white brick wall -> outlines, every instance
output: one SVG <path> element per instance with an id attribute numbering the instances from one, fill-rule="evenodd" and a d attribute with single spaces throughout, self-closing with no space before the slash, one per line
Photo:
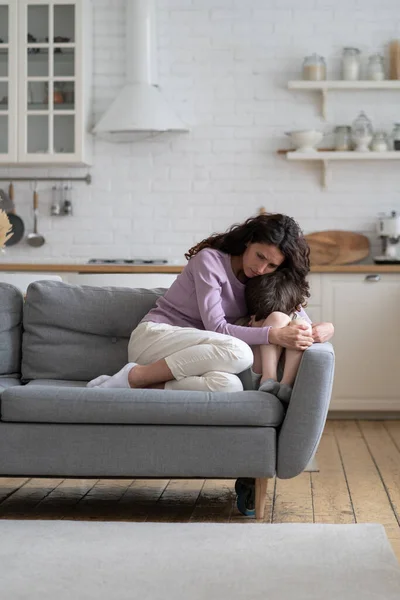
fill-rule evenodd
<path id="1" fill-rule="evenodd" d="M 288 162 L 275 151 L 287 143 L 283 132 L 292 128 L 320 127 L 329 132 L 335 124 L 349 124 L 363 108 L 373 121 L 374 127 L 391 131 L 394 121 L 400 121 L 399 92 L 336 92 L 329 97 L 329 122 L 324 124 L 320 116 L 319 94 L 288 91 L 287 80 L 300 77 L 303 56 L 316 51 L 326 57 L 331 77 L 337 77 L 342 46 L 359 46 L 365 59 L 374 52 L 387 52 L 387 42 L 399 35 L 400 15 L 398 0 L 204 0 L 157 0 L 159 85 L 179 116 L 190 125 L 190 134 L 157 137 L 150 141 L 127 145 L 115 145 L 95 141 L 93 185 L 77 184 L 74 189 L 74 217 L 61 219 L 49 217 L 51 185 L 39 187 L 42 216 L 38 226 L 48 241 L 41 249 L 33 249 L 22 243 L 9 249 L 3 260 L 85 260 L 91 257 L 165 256 L 170 258 L 181 257 L 192 244 L 215 231 L 221 231 L 255 213 L 263 206 L 272 211 L 282 211 L 298 219 L 305 232 L 330 228 L 337 228 L 367 232 L 373 241 L 376 212 L 400 208 L 400 177 L 397 163 L 336 164 L 332 166 L 332 182 L 328 191 L 321 191 L 319 165 Z M 124 48 L 125 0 L 94 0 L 94 115 L 97 119 L 113 98 L 124 81 Z M 24 217 L 28 228 L 32 226 L 31 193 L 28 186 L 16 184 L 18 213 Z M 56 174 L 67 175 L 74 172 L 58 169 Z"/>

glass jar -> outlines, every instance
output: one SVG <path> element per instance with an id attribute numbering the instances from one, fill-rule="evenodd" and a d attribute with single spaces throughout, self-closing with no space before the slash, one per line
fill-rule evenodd
<path id="1" fill-rule="evenodd" d="M 303 65 L 303 79 L 306 80 L 315 81 L 326 80 L 326 63 L 324 58 L 315 53 L 304 58 Z"/>
<path id="2" fill-rule="evenodd" d="M 59 82 L 54 82 L 53 93 L 53 103 L 56 104 L 60 104 L 64 103 L 63 86 L 63 84 Z"/>
<path id="3" fill-rule="evenodd" d="M 393 146 L 394 150 L 399 151 L 400 151 L 400 123 L 395 123 L 394 126 L 392 133 Z"/>
<path id="4" fill-rule="evenodd" d="M 389 147 L 389 146 L 387 138 L 386 133 L 382 131 L 376 131 L 373 137 L 373 139 L 371 145 L 371 150 L 375 152 L 383 152 L 388 151 Z"/>
<path id="5" fill-rule="evenodd" d="M 344 48 L 342 58 L 342 79 L 350 81 L 358 80 L 360 73 L 360 51 L 356 48 Z"/>
<path id="6" fill-rule="evenodd" d="M 355 145 L 355 151 L 364 152 L 369 151 L 369 144 L 371 143 L 373 135 L 373 130 L 371 122 L 362 110 L 359 115 L 353 123 L 351 128 L 352 140 Z"/>
<path id="7" fill-rule="evenodd" d="M 383 57 L 379 54 L 374 54 L 369 57 L 368 68 L 368 79 L 371 80 L 380 81 L 385 79 L 384 65 L 384 61 Z"/>
<path id="8" fill-rule="evenodd" d="M 350 126 L 338 126 L 334 129 L 335 141 L 335 151 L 347 151 L 351 150 L 351 130 Z"/>

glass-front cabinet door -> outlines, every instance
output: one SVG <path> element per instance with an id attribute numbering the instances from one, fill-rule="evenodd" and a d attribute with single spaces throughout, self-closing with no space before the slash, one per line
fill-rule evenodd
<path id="1" fill-rule="evenodd" d="M 17 46 L 18 42 L 17 37 L 17 3 L 12 0 L 6 1 L 0 0 L 0 162 L 15 162 L 17 159 Z"/>
<path id="2" fill-rule="evenodd" d="M 76 100 L 82 86 L 81 49 L 81 37 L 80 0 L 19 0 L 19 53 L 19 161 L 27 163 L 41 163 L 76 162 L 80 151 L 78 141 L 82 127 L 82 103 Z"/>

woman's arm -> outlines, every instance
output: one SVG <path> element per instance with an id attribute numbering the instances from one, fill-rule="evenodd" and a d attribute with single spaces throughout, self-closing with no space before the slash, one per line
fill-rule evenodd
<path id="1" fill-rule="evenodd" d="M 251 346 L 260 345 L 269 343 L 268 336 L 271 328 L 267 327 L 255 328 L 244 326 L 235 325 L 227 322 L 221 293 L 222 283 L 226 281 L 227 276 L 224 263 L 218 253 L 211 251 L 205 249 L 191 259 L 194 284 L 197 304 L 204 327 L 206 330 L 232 336 L 242 340 Z M 224 300 L 232 303 L 232 299 L 228 298 Z"/>

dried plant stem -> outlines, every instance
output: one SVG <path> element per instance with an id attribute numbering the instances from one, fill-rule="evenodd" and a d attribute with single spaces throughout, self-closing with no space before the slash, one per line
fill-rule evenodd
<path id="1" fill-rule="evenodd" d="M 12 227 L 8 218 L 7 214 L 2 210 L 0 210 L 0 249 L 3 248 L 4 244 L 8 241 L 7 240 L 11 238 L 13 234 L 11 231 L 12 231 Z"/>

